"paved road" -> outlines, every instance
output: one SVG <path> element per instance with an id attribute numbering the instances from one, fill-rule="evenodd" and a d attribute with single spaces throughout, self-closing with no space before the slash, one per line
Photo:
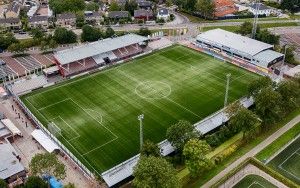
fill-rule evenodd
<path id="1" fill-rule="evenodd" d="M 201 187 L 205 188 L 209 188 L 210 187 L 232 170 L 245 160 L 250 157 L 253 157 L 271 143 L 278 138 L 283 134 L 290 129 L 295 125 L 300 122 L 300 115 L 297 116 L 285 125 L 270 136 L 258 145 L 243 156 L 237 160 L 227 167 L 213 178 Z"/>

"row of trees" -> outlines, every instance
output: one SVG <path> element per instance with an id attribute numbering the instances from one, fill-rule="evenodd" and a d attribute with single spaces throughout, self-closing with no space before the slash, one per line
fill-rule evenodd
<path id="1" fill-rule="evenodd" d="M 105 32 L 98 28 L 95 28 L 89 25 L 84 25 L 82 28 L 81 41 L 84 42 L 90 42 L 98 40 L 102 38 L 107 38 L 111 37 L 115 35 L 115 31 L 110 27 L 106 28 Z"/>
<path id="2" fill-rule="evenodd" d="M 175 157 L 170 157 L 165 159 L 161 157 L 159 149 L 157 145 L 151 142 L 147 141 L 142 148 L 140 161 L 134 170 L 134 177 L 133 184 L 137 187 L 180 187 L 181 185 L 176 176 L 175 170 L 169 161 L 174 162 L 171 158 L 180 158 L 175 162 L 180 163 L 184 162 L 192 177 L 197 177 L 202 175 L 216 165 L 221 159 L 217 157 L 210 159 L 207 155 L 212 149 L 221 144 L 214 144 L 213 139 L 223 139 L 221 143 L 225 142 L 228 138 L 242 131 L 243 135 L 243 140 L 247 142 L 248 140 L 253 138 L 262 131 L 269 129 L 272 124 L 292 111 L 300 106 L 300 76 L 294 79 L 283 81 L 279 83 L 274 83 L 269 77 L 262 77 L 249 84 L 248 91 L 248 95 L 253 97 L 255 101 L 254 108 L 250 110 L 244 107 L 238 102 L 234 103 L 227 108 L 226 112 L 230 118 L 229 122 L 220 129 L 218 134 L 213 133 L 204 137 L 199 133 L 191 123 L 182 120 L 168 128 L 166 134 L 168 140 L 176 150 Z M 226 140 L 222 137 L 227 134 Z M 210 136 L 216 134 L 215 137 Z"/>
<path id="3" fill-rule="evenodd" d="M 84 1 L 85 0 L 53 0 L 49 0 L 49 5 L 51 9 L 52 9 L 55 14 L 58 14 L 66 12 L 75 12 L 82 11 L 84 10 L 86 5 Z"/>

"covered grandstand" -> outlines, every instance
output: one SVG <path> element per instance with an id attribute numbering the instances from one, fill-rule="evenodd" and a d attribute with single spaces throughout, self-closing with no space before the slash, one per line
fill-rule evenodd
<path id="1" fill-rule="evenodd" d="M 98 67 L 104 66 L 107 64 L 131 57 L 140 53 L 143 51 L 140 45 L 148 39 L 145 37 L 134 34 L 128 34 L 123 36 L 101 40 L 83 45 L 68 49 L 60 51 L 54 54 L 55 60 L 59 68 L 62 75 L 67 77 Z"/>
<path id="2" fill-rule="evenodd" d="M 263 74 L 269 74 L 272 70 L 272 66 L 277 63 L 283 60 L 284 55 L 273 50 L 273 45 L 265 43 L 237 34 L 220 29 L 215 29 L 203 33 L 197 36 L 195 45 L 201 48 L 205 52 L 211 55 L 215 55 L 219 56 L 224 60 L 229 61 L 240 66 L 245 68 L 251 71 Z"/>

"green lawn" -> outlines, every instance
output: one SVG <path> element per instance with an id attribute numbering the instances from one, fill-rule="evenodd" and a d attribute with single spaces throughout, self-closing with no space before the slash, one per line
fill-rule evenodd
<path id="1" fill-rule="evenodd" d="M 266 160 L 278 151 L 279 148 L 281 148 L 298 135 L 300 134 L 300 123 L 299 123 L 296 125 L 281 136 L 269 145 L 263 150 L 256 155 L 256 158 L 263 162 L 265 160 Z"/>
<path id="2" fill-rule="evenodd" d="M 300 137 L 299 137 L 285 149 L 280 153 L 273 159 L 268 163 L 268 166 L 272 167 L 274 169 L 295 182 L 300 185 Z"/>
<path id="3" fill-rule="evenodd" d="M 234 184 L 233 188 L 275 188 L 278 186 L 273 185 L 273 184 L 262 177 L 257 175 L 248 175 L 245 177 L 235 185 Z"/>
<path id="4" fill-rule="evenodd" d="M 165 133 L 167 128 L 181 119 L 185 119 L 195 123 L 223 107 L 224 94 L 226 81 L 226 74 L 231 73 L 229 100 L 231 102 L 245 95 L 248 83 L 257 78 L 258 76 L 233 65 L 216 60 L 209 56 L 182 46 L 173 46 L 168 48 L 134 60 L 129 63 L 91 75 L 85 76 L 48 88 L 36 91 L 21 97 L 24 102 L 45 126 L 50 122 L 54 122 L 61 131 L 61 136 L 56 136 L 70 150 L 89 168 L 98 172 L 102 172 L 116 165 L 133 156 L 139 152 L 139 124 L 137 118 L 138 114 L 145 114 L 144 125 L 144 138 L 157 143 L 165 139 Z"/>
<path id="5" fill-rule="evenodd" d="M 284 21 L 280 23 L 266 23 L 258 24 L 262 30 L 263 29 L 264 29 L 276 27 L 285 27 L 296 26 L 300 25 L 296 22 L 284 22 Z M 203 27 L 199 29 L 203 32 L 214 29 L 218 28 L 226 30 L 231 32 L 235 32 L 241 27 L 239 26 L 210 26 L 206 27 Z"/>

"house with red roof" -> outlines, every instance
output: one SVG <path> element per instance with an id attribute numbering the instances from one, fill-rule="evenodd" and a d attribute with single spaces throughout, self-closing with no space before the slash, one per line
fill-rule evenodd
<path id="1" fill-rule="evenodd" d="M 238 11 L 238 10 L 233 1 L 231 0 L 214 0 L 215 6 L 215 17 L 223 17 L 227 15 L 232 14 Z"/>

